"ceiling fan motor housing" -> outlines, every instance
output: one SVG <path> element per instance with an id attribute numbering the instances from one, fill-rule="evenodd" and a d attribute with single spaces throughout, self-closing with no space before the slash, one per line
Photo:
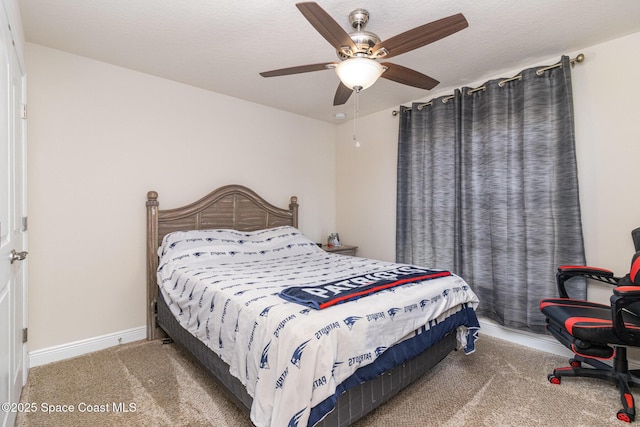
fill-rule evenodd
<path id="1" fill-rule="evenodd" d="M 352 27 L 356 29 L 356 30 L 349 33 L 349 36 L 357 47 L 357 51 L 353 52 L 347 47 L 337 50 L 337 54 L 340 59 L 343 60 L 353 57 L 368 57 L 372 54 L 371 49 L 377 44 L 381 42 L 381 39 L 374 33 L 368 31 L 364 31 L 363 29 L 369 19 L 369 12 L 364 9 L 356 9 L 349 14 L 349 21 Z"/>
<path id="2" fill-rule="evenodd" d="M 375 34 L 367 31 L 355 31 L 348 34 L 353 41 L 357 48 L 357 52 L 353 52 L 347 47 L 337 51 L 338 57 L 342 60 L 352 57 L 368 57 L 372 54 L 371 49 L 382 40 Z"/>

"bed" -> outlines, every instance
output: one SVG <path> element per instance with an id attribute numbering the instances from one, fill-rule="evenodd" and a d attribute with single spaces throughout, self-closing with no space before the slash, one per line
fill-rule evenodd
<path id="1" fill-rule="evenodd" d="M 256 426 L 289 425 L 346 426 L 366 415 L 437 364 L 459 346 L 471 354 L 479 326 L 474 310 L 478 302 L 474 293 L 462 279 L 450 273 L 324 252 L 298 229 L 298 205 L 296 196 L 291 198 L 288 208 L 279 208 L 244 186 L 229 185 L 217 189 L 201 199 L 180 208 L 160 210 L 156 191 L 147 193 L 147 337 L 152 340 L 168 336 L 202 364 L 236 404 L 248 414 Z M 343 295 L 362 288 L 344 281 L 361 279 L 366 276 L 368 280 L 374 275 L 380 280 L 366 296 L 355 293 L 353 299 Z M 316 300 L 325 301 L 329 294 L 334 299 L 320 311 Z M 300 290 L 313 301 L 298 298 Z"/>

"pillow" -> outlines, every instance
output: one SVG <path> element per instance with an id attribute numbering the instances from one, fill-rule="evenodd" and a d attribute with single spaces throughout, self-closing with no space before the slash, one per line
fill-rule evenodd
<path id="1" fill-rule="evenodd" d="M 215 258 L 232 258 L 244 260 L 261 259 L 309 253 L 321 250 L 316 244 L 301 233 L 297 228 L 289 226 L 283 226 L 274 228 L 248 232 L 226 229 L 180 231 L 167 234 L 157 254 L 161 257 L 161 264 L 171 261 L 178 261 L 185 262 Z"/>

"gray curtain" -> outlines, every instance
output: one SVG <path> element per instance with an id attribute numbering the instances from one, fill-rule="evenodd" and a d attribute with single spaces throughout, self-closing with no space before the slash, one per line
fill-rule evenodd
<path id="1" fill-rule="evenodd" d="M 537 308 L 542 297 L 556 296 L 555 273 L 558 264 L 585 264 L 577 179 L 570 65 L 568 57 L 562 57 L 562 66 L 537 74 L 538 67 L 521 71 L 521 78 L 499 84 L 503 79 L 492 80 L 482 85 L 487 89 L 475 91 L 465 88 L 455 91 L 453 97 L 435 99 L 428 105 L 414 104 L 411 109 L 401 108 L 398 159 L 397 222 L 397 261 L 447 269 L 463 277 L 474 288 L 481 302 L 477 312 L 509 327 L 544 332 L 544 319 Z M 586 298 L 586 284 L 581 282 L 571 285 L 570 296 Z"/>

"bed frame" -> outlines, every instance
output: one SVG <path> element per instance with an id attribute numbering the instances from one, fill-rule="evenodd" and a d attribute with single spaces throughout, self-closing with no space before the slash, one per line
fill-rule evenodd
<path id="1" fill-rule="evenodd" d="M 252 400 L 239 380 L 231 375 L 227 365 L 201 342 L 185 330 L 173 316 L 158 291 L 156 273 L 158 266 L 157 251 L 165 235 L 173 231 L 222 228 L 251 231 L 286 225 L 298 227 L 298 210 L 297 197 L 291 197 L 288 209 L 279 208 L 271 204 L 248 188 L 238 185 L 229 185 L 217 189 L 198 201 L 176 209 L 159 210 L 158 192 L 148 191 L 147 199 L 147 338 L 151 340 L 168 336 L 201 364 L 223 388 L 229 396 L 245 413 L 249 414 Z M 457 346 L 454 330 L 427 350 L 411 360 L 372 380 L 350 389 L 339 397 L 335 409 L 316 425 L 321 427 L 348 426 L 376 408 L 433 367 Z"/>

